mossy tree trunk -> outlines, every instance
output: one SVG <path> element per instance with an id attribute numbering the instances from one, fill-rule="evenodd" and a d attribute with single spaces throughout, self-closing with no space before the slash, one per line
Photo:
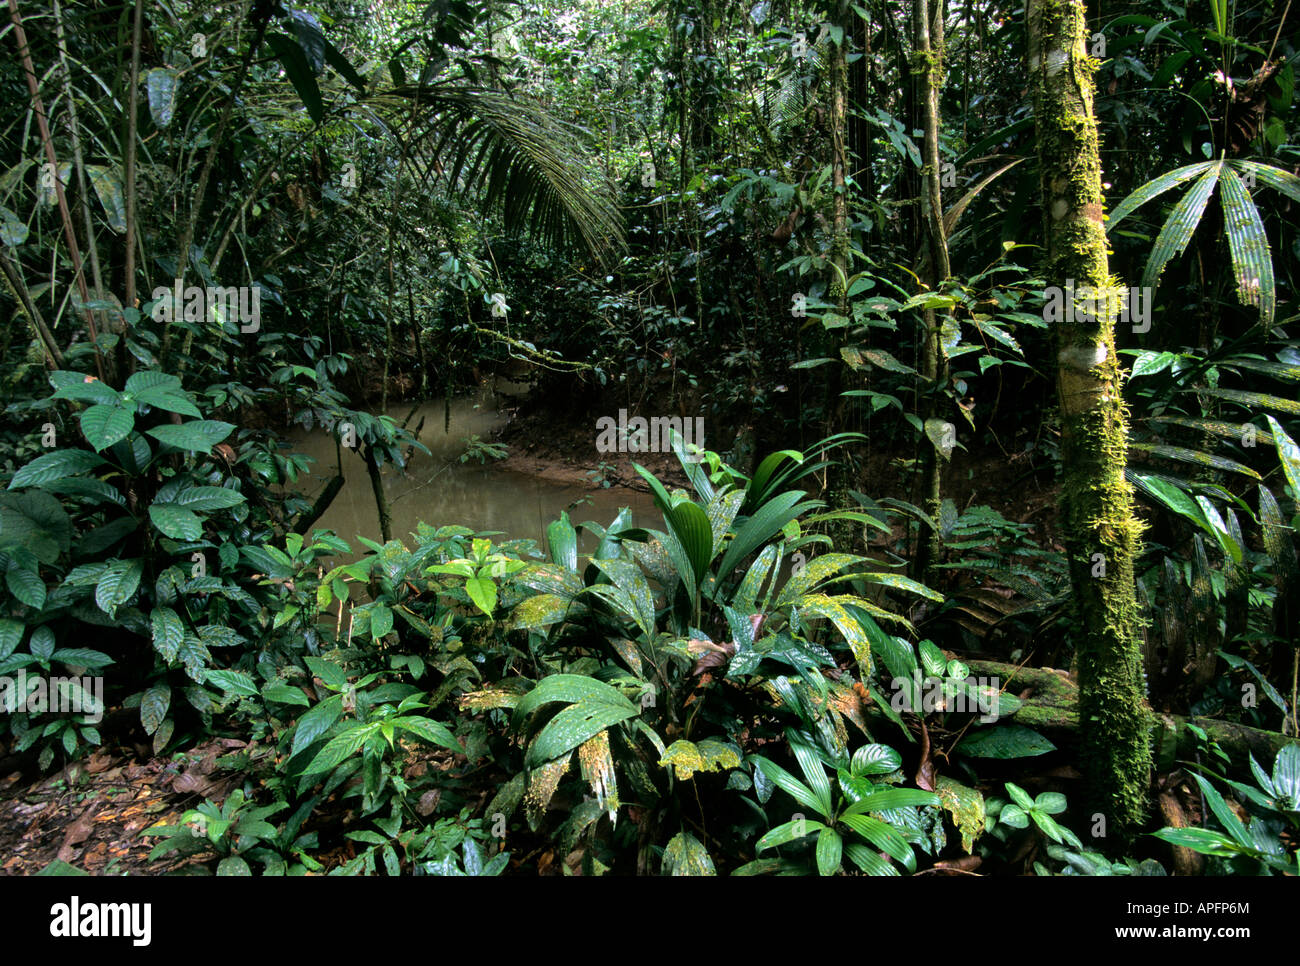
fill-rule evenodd
<path id="1" fill-rule="evenodd" d="M 1080 634 L 1076 644 L 1083 769 L 1098 809 L 1122 838 L 1136 829 L 1146 814 L 1150 767 L 1149 718 L 1141 672 L 1140 625 L 1133 564 L 1142 528 L 1133 513 L 1132 491 L 1124 476 L 1127 454 L 1126 414 L 1121 394 L 1122 372 L 1116 355 L 1114 329 L 1118 300 L 1099 295 L 1116 291 L 1109 273 L 1100 176 L 1099 140 L 1093 109 L 1093 74 L 1098 64 L 1085 52 L 1085 10 L 1082 0 L 1028 0 L 1028 71 L 1034 101 L 1048 256 L 1046 279 L 1067 295 L 1061 320 L 1054 325 L 1062 435 L 1063 525 Z M 1078 292 L 1099 292 L 1090 304 L 1068 298 L 1070 280 Z"/>

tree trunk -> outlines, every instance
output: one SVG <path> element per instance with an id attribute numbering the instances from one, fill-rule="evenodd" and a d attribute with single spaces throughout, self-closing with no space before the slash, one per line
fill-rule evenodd
<path id="1" fill-rule="evenodd" d="M 386 543 L 392 539 L 391 522 L 391 512 L 382 481 L 382 474 L 374 453 L 370 445 L 365 445 L 363 454 L 375 501 L 379 520 L 382 539 Z"/>
<path id="2" fill-rule="evenodd" d="M 1133 564 L 1142 527 L 1133 514 L 1132 492 L 1124 476 L 1127 457 L 1126 414 L 1121 394 L 1122 375 L 1114 345 L 1114 321 L 1119 308 L 1109 273 L 1100 178 L 1099 139 L 1093 111 L 1093 73 L 1098 65 L 1085 52 L 1085 12 L 1082 0 L 1029 0 L 1027 11 L 1029 76 L 1034 102 L 1047 246 L 1047 281 L 1067 294 L 1071 280 L 1077 290 L 1098 292 L 1091 306 L 1066 296 L 1060 321 L 1054 324 L 1062 434 L 1063 524 L 1079 630 L 1076 643 L 1083 769 L 1098 808 L 1122 837 L 1138 828 L 1145 816 L 1151 763 L 1150 712 L 1145 702 Z"/>
<path id="3" fill-rule="evenodd" d="M 921 277 L 933 290 L 950 276 L 951 269 L 943 221 L 939 151 L 939 89 L 942 82 L 943 35 L 942 0 L 936 6 L 932 44 L 931 17 L 928 0 L 915 0 L 914 11 L 916 38 L 914 73 L 917 77 L 924 135 L 922 179 L 920 201 L 922 226 L 926 236 L 928 268 Z M 948 381 L 947 359 L 941 348 L 939 326 L 934 309 L 925 309 L 924 316 L 926 329 L 920 371 L 926 382 L 927 395 L 922 417 L 927 425 L 941 416 L 943 395 Z M 940 456 L 935 445 L 922 441 L 924 455 L 921 506 L 934 520 L 939 518 L 941 505 Z M 927 527 L 919 526 L 914 578 L 924 583 L 932 561 L 934 532 Z"/>

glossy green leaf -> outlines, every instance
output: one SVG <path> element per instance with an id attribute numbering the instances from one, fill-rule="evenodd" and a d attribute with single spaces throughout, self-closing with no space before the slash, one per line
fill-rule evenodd
<path id="1" fill-rule="evenodd" d="M 134 427 L 134 416 L 130 411 L 117 405 L 103 404 L 96 404 L 83 411 L 80 417 L 80 425 L 88 443 L 98 452 L 102 451 L 126 437 Z"/>

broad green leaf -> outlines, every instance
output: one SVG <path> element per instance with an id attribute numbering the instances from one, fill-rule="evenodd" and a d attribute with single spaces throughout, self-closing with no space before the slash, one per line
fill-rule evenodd
<path id="1" fill-rule="evenodd" d="M 233 507 L 246 502 L 243 495 L 231 489 L 215 486 L 192 486 L 181 490 L 173 499 L 173 504 L 198 512 L 209 512 Z"/>
<path id="2" fill-rule="evenodd" d="M 588 697 L 594 697 L 605 703 L 616 704 L 620 702 L 632 713 L 636 713 L 638 709 L 616 689 L 608 684 L 587 676 L 574 674 L 554 674 L 543 679 L 517 703 L 512 726 L 517 729 L 528 714 L 545 704 L 556 702 L 574 703 Z"/>
<path id="3" fill-rule="evenodd" d="M 139 585 L 143 572 L 142 560 L 137 559 L 113 561 L 103 573 L 96 585 L 95 598 L 98 607 L 107 613 L 114 614 L 118 606 L 127 602 L 135 593 Z"/>
<path id="4" fill-rule="evenodd" d="M 466 590 L 473 603 L 481 612 L 490 617 L 495 609 L 497 598 L 497 586 L 491 578 L 475 576 L 467 579 L 465 584 Z"/>
<path id="5" fill-rule="evenodd" d="M 1207 452 L 1176 446 L 1140 443 L 1130 443 L 1130 449 L 1160 457 L 1191 463 L 1203 468 L 1211 468 L 1224 472 L 1237 473 L 1258 481 L 1261 477 L 1255 470 L 1236 461 Z"/>
<path id="6" fill-rule="evenodd" d="M 4 661 L 12 655 L 21 642 L 24 632 L 24 625 L 17 621 L 3 618 L 0 622 L 0 661 Z"/>
<path id="7" fill-rule="evenodd" d="M 528 767 L 534 767 L 565 755 L 601 731 L 637 714 L 638 709 L 619 694 L 618 702 L 608 701 L 600 694 L 591 694 L 562 710 L 545 725 L 529 747 L 525 762 Z"/>
<path id="8" fill-rule="evenodd" d="M 179 85 L 179 73 L 171 68 L 153 68 L 146 73 L 145 82 L 150 112 L 154 122 L 158 128 L 166 128 L 171 123 L 174 113 Z"/>
<path id="9" fill-rule="evenodd" d="M 907 863 L 911 856 L 911 850 L 906 841 L 898 831 L 888 824 L 870 816 L 861 814 L 851 814 L 843 817 L 842 821 L 865 839 L 873 846 L 901 862 Z"/>
<path id="10" fill-rule="evenodd" d="M 107 404 L 96 404 L 85 410 L 80 417 L 80 425 L 88 443 L 99 452 L 126 438 L 134 427 L 134 416 L 130 411 L 117 405 Z"/>
<path id="11" fill-rule="evenodd" d="M 121 396 L 111 387 L 94 377 L 80 372 L 62 370 L 49 373 L 49 381 L 55 389 L 54 398 L 75 400 L 94 404 L 121 405 Z"/>
<path id="12" fill-rule="evenodd" d="M 939 798 L 932 793 L 921 790 L 880 786 L 878 790 L 864 796 L 849 806 L 843 814 L 850 815 L 884 811 L 911 806 L 936 806 L 940 804 Z"/>
<path id="13" fill-rule="evenodd" d="M 512 612 L 509 624 L 509 630 L 537 630 L 563 620 L 571 612 L 575 615 L 586 613 L 586 609 L 579 605 L 571 604 L 569 600 L 552 594 L 537 594 L 522 601 Z"/>
<path id="14" fill-rule="evenodd" d="M 199 517 L 188 509 L 171 504 L 152 504 L 149 509 L 149 514 L 153 523 L 163 534 L 174 539 L 189 541 L 196 541 L 202 537 L 203 523 Z"/>
<path id="15" fill-rule="evenodd" d="M 1237 844 L 1248 849 L 1253 847 L 1251 836 L 1236 814 L 1226 803 L 1219 792 L 1202 775 L 1193 774 L 1193 778 L 1200 787 L 1206 802 L 1217 819 Z"/>
<path id="16" fill-rule="evenodd" d="M 802 740 L 793 731 L 787 730 L 787 738 L 789 745 L 795 756 L 809 788 L 816 797 L 819 805 L 818 812 L 828 818 L 834 815 L 834 807 L 829 779 L 822 762 L 812 747 Z"/>
<path id="17" fill-rule="evenodd" d="M 1038 756 L 1055 750 L 1055 746 L 1040 734 L 1024 726 L 1011 724 L 1001 724 L 990 728 L 977 730 L 969 734 L 955 749 L 959 753 L 972 757 L 1007 759 Z"/>
<path id="18" fill-rule="evenodd" d="M 781 846 L 826 828 L 823 822 L 812 819 L 796 819 L 776 827 L 771 830 L 759 839 L 755 846 L 755 854 L 758 855 L 767 849 Z"/>
<path id="19" fill-rule="evenodd" d="M 299 718 L 295 727 L 290 755 L 295 756 L 311 745 L 324 734 L 338 721 L 342 714 L 343 694 L 334 694 L 317 704 Z"/>
<path id="20" fill-rule="evenodd" d="M 843 847 L 843 843 L 838 833 L 829 827 L 819 830 L 816 845 L 816 858 L 819 874 L 823 876 L 830 876 L 836 874 L 840 869 Z"/>
<path id="21" fill-rule="evenodd" d="M 338 765 L 359 750 L 366 741 L 379 729 L 380 723 L 376 722 L 366 725 L 356 725 L 349 728 L 329 741 L 315 756 L 304 771 L 302 776 L 310 776 L 333 770 Z"/>
<path id="22" fill-rule="evenodd" d="M 774 604 L 777 608 L 793 603 L 801 596 L 832 577 L 837 576 L 858 564 L 867 561 L 868 558 L 856 555 L 836 553 L 829 553 L 814 557 L 808 561 L 799 573 L 792 575 L 783 587 Z"/>
<path id="23" fill-rule="evenodd" d="M 266 36 L 266 42 L 284 67 L 285 71 L 303 103 L 312 121 L 318 124 L 324 119 L 324 107 L 318 84 L 307 59 L 298 43 L 289 36 L 279 33 L 271 33 Z"/>
<path id="24" fill-rule="evenodd" d="M 1185 847 L 1202 854 L 1226 857 L 1242 854 L 1246 850 L 1221 833 L 1201 828 L 1178 828 L 1168 827 L 1152 834 L 1153 836 L 1176 846 Z"/>
<path id="25" fill-rule="evenodd" d="M 577 571 L 577 537 L 575 529 L 569 520 L 567 512 L 562 512 L 560 519 L 552 522 L 547 528 L 547 541 L 551 559 L 556 563 L 570 571 Z"/>
<path id="26" fill-rule="evenodd" d="M 845 846 L 844 852 L 861 870 L 869 875 L 878 876 L 898 876 L 898 871 L 892 865 L 870 849 L 857 843 L 850 843 Z"/>
<path id="27" fill-rule="evenodd" d="M 793 797 L 801 804 L 826 818 L 831 818 L 822 811 L 822 804 L 814 793 L 777 764 L 761 756 L 752 756 L 762 773 L 779 787 Z"/>
<path id="28" fill-rule="evenodd" d="M 149 429 L 147 433 L 163 443 L 179 449 L 209 454 L 212 447 L 226 439 L 235 428 L 232 424 L 210 420 L 193 420 L 179 425 L 166 424 Z"/>
<path id="29" fill-rule="evenodd" d="M 205 684 L 214 685 L 229 693 L 245 696 L 257 696 L 259 692 L 252 677 L 244 672 L 232 670 L 207 670 L 205 678 Z"/>
<path id="30" fill-rule="evenodd" d="M 391 609 L 382 603 L 375 603 L 369 611 L 370 619 L 370 631 L 373 639 L 377 641 L 389 634 L 393 627 L 393 613 Z"/>
<path id="31" fill-rule="evenodd" d="M 15 566 L 10 566 L 5 575 L 6 587 L 17 600 L 38 611 L 44 607 L 47 594 L 44 582 L 36 572 Z"/>
<path id="32" fill-rule="evenodd" d="M 179 616 L 169 607 L 154 608 L 151 617 L 153 647 L 168 662 L 175 660 L 184 638 L 184 627 Z"/>
<path id="33" fill-rule="evenodd" d="M 1279 751 L 1275 759 L 1271 780 L 1272 793 L 1279 801 L 1279 806 L 1288 811 L 1300 811 L 1300 743 L 1293 742 Z"/>
<path id="34" fill-rule="evenodd" d="M 857 749 L 852 755 L 850 769 L 853 776 L 864 776 L 888 774 L 902 767 L 901 755 L 891 747 L 881 744 L 868 744 Z"/>
<path id="35" fill-rule="evenodd" d="M 125 202 L 124 185 L 119 171 L 116 167 L 96 164 L 86 164 L 85 169 L 90 177 L 93 189 L 104 210 L 109 225 L 115 232 L 122 233 L 126 231 Z"/>
<path id="36" fill-rule="evenodd" d="M 1280 424 L 1269 414 L 1267 419 L 1284 473 L 1292 491 L 1293 499 L 1300 503 L 1300 448 L 1282 428 Z"/>
<path id="37" fill-rule="evenodd" d="M 669 841 L 665 848 L 662 866 L 663 874 L 673 876 L 713 876 L 717 874 L 712 860 L 704 846 L 689 832 L 680 832 Z"/>
<path id="38" fill-rule="evenodd" d="M 141 722 L 147 734 L 152 735 L 156 732 L 164 719 L 170 706 L 171 694 L 171 688 L 165 684 L 160 684 L 146 690 L 141 698 L 140 709 Z"/>
<path id="39" fill-rule="evenodd" d="M 408 716 L 392 719 L 392 724 L 396 727 L 415 735 L 425 741 L 451 750 L 459 754 L 464 754 L 464 748 L 446 726 L 429 718 Z"/>
<path id="40" fill-rule="evenodd" d="M 712 557 L 714 541 L 712 528 L 708 514 L 698 505 L 689 501 L 683 501 L 665 511 L 664 516 L 669 526 L 678 540 L 690 563 L 696 586 L 700 585 Z"/>
<path id="41" fill-rule="evenodd" d="M 1237 159 L 1230 162 L 1231 166 L 1255 177 L 1258 182 L 1281 192 L 1293 201 L 1300 203 L 1300 177 L 1289 171 L 1270 165 Z"/>
<path id="42" fill-rule="evenodd" d="M 48 453 L 35 458 L 18 470 L 9 485 L 9 489 L 31 486 L 38 486 L 70 476 L 76 476 L 105 464 L 104 459 L 95 453 L 84 450 L 67 449 Z"/>

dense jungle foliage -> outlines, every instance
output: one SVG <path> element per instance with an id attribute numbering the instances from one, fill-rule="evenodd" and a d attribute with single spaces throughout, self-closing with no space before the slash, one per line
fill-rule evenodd
<path id="1" fill-rule="evenodd" d="M 1300 127 L 1294 106 L 1300 15 L 1286 0 L 615 0 L 108 0 L 10 0 L 0 19 L 0 572 L 0 867 L 8 873 L 287 875 L 1300 875 L 1300 217 Z M 449 513 L 450 480 L 492 481 L 526 503 L 546 472 L 615 498 L 606 516 L 558 499 L 537 532 L 474 524 Z M 503 413 L 493 431 L 452 431 L 454 405 Z M 364 533 L 322 525 L 341 500 L 364 505 Z M 418 525 L 403 524 L 393 488 L 415 480 Z"/>

